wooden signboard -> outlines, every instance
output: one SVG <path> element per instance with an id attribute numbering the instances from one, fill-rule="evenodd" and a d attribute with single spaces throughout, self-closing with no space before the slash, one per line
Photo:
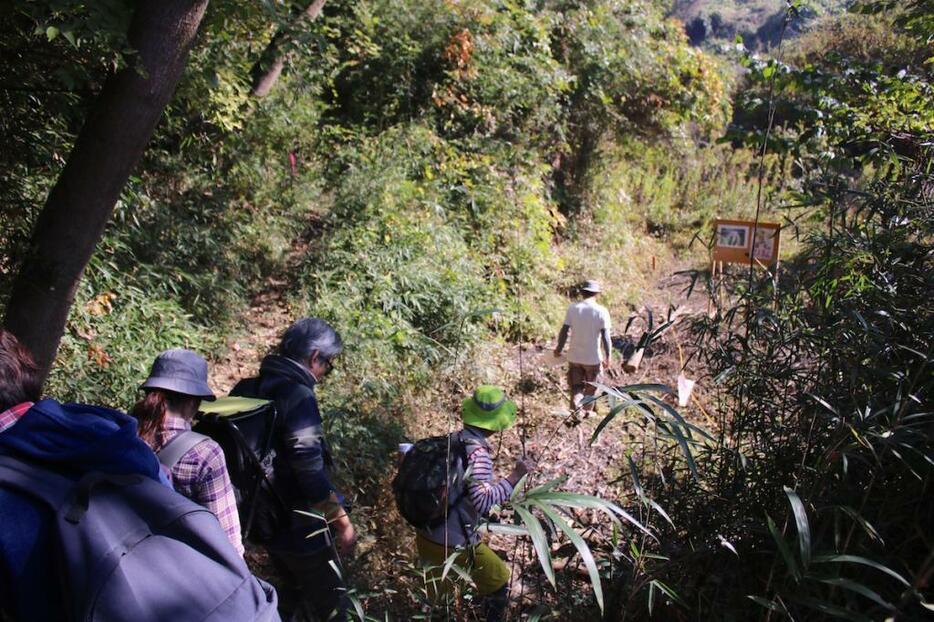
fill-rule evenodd
<path id="1" fill-rule="evenodd" d="M 780 242 L 780 224 L 768 223 L 740 220 L 718 219 L 714 223 L 715 236 L 712 262 L 723 262 L 749 264 L 753 263 L 765 266 L 774 266 L 778 262 Z"/>

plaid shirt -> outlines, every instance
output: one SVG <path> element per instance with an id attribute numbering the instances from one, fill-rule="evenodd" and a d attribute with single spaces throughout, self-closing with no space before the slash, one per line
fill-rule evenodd
<path id="1" fill-rule="evenodd" d="M 213 440 L 206 440 L 196 445 L 184 455 L 171 470 L 173 484 L 176 491 L 212 511 L 217 517 L 229 539 L 241 556 L 244 552 L 241 536 L 241 529 L 234 491 L 228 472 L 223 452 L 219 445 Z M 182 418 L 167 414 L 160 429 L 157 433 L 154 451 L 158 451 L 180 432 L 192 429 L 190 422 Z"/>
<path id="2" fill-rule="evenodd" d="M 0 413 L 0 434 L 11 427 L 33 406 L 33 402 L 24 402 L 10 408 L 7 410 Z"/>

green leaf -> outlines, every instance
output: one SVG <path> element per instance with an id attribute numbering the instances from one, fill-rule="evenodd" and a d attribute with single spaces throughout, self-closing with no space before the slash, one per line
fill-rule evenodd
<path id="1" fill-rule="evenodd" d="M 694 479 L 700 481 L 698 470 L 691 451 L 687 441 L 677 424 L 671 425 L 660 422 L 658 424 L 661 429 L 669 431 L 681 448 L 683 454 Z"/>
<path id="2" fill-rule="evenodd" d="M 636 493 L 640 498 L 644 498 L 645 494 L 643 489 L 641 485 L 640 479 L 638 475 L 637 468 L 635 464 L 630 455 L 626 455 L 627 459 L 630 470 L 633 480 L 633 486 Z"/>
<path id="3" fill-rule="evenodd" d="M 60 32 L 58 28 L 54 26 L 48 26 L 45 31 L 47 38 L 50 42 L 56 38 Z"/>
<path id="4" fill-rule="evenodd" d="M 685 607 L 685 604 L 676 592 L 669 586 L 659 580 L 652 580 L 651 583 L 653 584 L 675 602 Z"/>
<path id="5" fill-rule="evenodd" d="M 866 586 L 851 580 L 839 577 L 835 578 L 819 579 L 819 581 L 830 585 L 837 586 L 857 593 L 869 599 L 883 607 L 890 610 L 896 609 L 892 604 L 885 600 L 876 592 Z"/>
<path id="6" fill-rule="evenodd" d="M 810 565 L 811 553 L 811 535 L 806 510 L 798 494 L 786 485 L 783 490 L 788 497 L 792 507 L 796 523 L 798 534 L 799 550 L 803 567 L 806 568 Z"/>
<path id="7" fill-rule="evenodd" d="M 910 583 L 897 572 L 877 562 L 864 557 L 852 555 L 822 555 L 811 558 L 812 563 L 853 563 L 868 566 L 876 569 L 892 577 L 907 587 L 910 587 Z"/>
<path id="8" fill-rule="evenodd" d="M 784 613 L 785 609 L 779 604 L 773 601 L 754 595 L 747 595 L 747 597 L 755 602 L 760 605 L 775 612 Z"/>
<path id="9" fill-rule="evenodd" d="M 594 595 L 602 613 L 604 609 L 604 604 L 602 588 L 598 567 L 586 541 L 550 507 L 544 503 L 533 501 L 557 528 L 561 530 L 569 539 L 578 551 L 587 570 L 594 591 Z"/>
<path id="10" fill-rule="evenodd" d="M 871 619 L 863 615 L 848 609 L 843 608 L 827 602 L 807 597 L 793 596 L 788 596 L 789 600 L 819 611 L 824 614 L 856 622 L 871 622 Z"/>
<path id="11" fill-rule="evenodd" d="M 554 572 L 548 541 L 544 530 L 537 518 L 528 510 L 517 505 L 514 509 L 526 526 L 541 565 L 547 577 L 553 588 L 556 586 Z"/>
<path id="12" fill-rule="evenodd" d="M 362 604 L 359 599 L 356 595 L 350 594 L 348 597 L 352 604 L 359 621 L 363 622 L 367 619 L 363 609 Z"/>
<path id="13" fill-rule="evenodd" d="M 621 412 L 631 407 L 641 403 L 639 400 L 629 399 L 615 405 L 596 427 L 590 439 L 589 443 L 592 445 L 606 426 Z"/>
<path id="14" fill-rule="evenodd" d="M 442 583 L 446 580 L 447 576 L 452 569 L 454 569 L 455 573 L 462 577 L 469 576 L 460 566 L 456 564 L 457 558 L 460 556 L 461 552 L 455 551 L 448 556 L 445 561 L 440 578 Z"/>
<path id="15" fill-rule="evenodd" d="M 768 528 L 778 547 L 780 553 L 784 560 L 787 567 L 797 582 L 800 581 L 801 573 L 789 547 L 770 516 L 766 514 Z"/>
<path id="16" fill-rule="evenodd" d="M 618 522 L 617 516 L 625 520 L 655 540 L 655 535 L 639 521 L 623 509 L 609 501 L 593 496 L 562 492 L 550 492 L 530 497 L 529 501 L 542 503 L 546 502 L 565 507 L 596 509 L 600 510 L 607 514 L 614 522 Z"/>
<path id="17" fill-rule="evenodd" d="M 525 487 L 526 482 L 529 476 L 528 472 L 526 475 L 523 475 L 513 488 L 513 490 L 510 496 L 510 501 L 514 501 L 521 494 Z"/>
<path id="18" fill-rule="evenodd" d="M 715 442 L 715 440 L 711 434 L 699 427 L 689 423 L 682 417 L 675 408 L 661 400 L 653 396 L 646 396 L 649 400 L 662 408 L 675 419 L 678 423 L 689 431 L 689 437 L 691 430 L 695 431 L 702 436 L 711 442 Z"/>
<path id="19" fill-rule="evenodd" d="M 520 526 L 501 523 L 495 523 L 485 522 L 478 529 L 492 533 L 510 536 L 528 536 L 529 534 L 527 528 Z"/>
<path id="20" fill-rule="evenodd" d="M 853 508 L 848 506 L 837 506 L 840 510 L 852 518 L 853 521 L 857 524 L 873 539 L 884 545 L 884 542 L 881 536 L 873 526 Z"/>
<path id="21" fill-rule="evenodd" d="M 647 496 L 642 487 L 636 466 L 630 455 L 626 455 L 633 481 L 634 489 L 638 497 L 646 504 L 655 509 L 657 513 L 674 528 L 674 523 L 666 511 L 656 502 Z"/>
<path id="22" fill-rule="evenodd" d="M 568 480 L 568 476 L 565 475 L 546 482 L 528 491 L 528 496 L 550 491 L 563 484 Z"/>

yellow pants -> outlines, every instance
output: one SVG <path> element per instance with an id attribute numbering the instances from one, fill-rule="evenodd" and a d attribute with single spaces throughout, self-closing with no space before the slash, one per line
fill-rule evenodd
<path id="1" fill-rule="evenodd" d="M 482 542 L 460 552 L 454 563 L 467 571 L 481 596 L 494 593 L 509 582 L 510 570 L 504 561 L 491 549 Z M 444 546 L 433 542 L 425 538 L 420 534 L 416 534 L 416 548 L 421 561 L 433 567 L 428 574 L 429 580 L 435 579 L 429 583 L 429 597 L 434 598 L 448 594 L 451 590 L 453 584 L 451 578 L 457 574 L 450 570 L 444 582 L 438 587 L 445 563 L 449 555 L 454 552 L 453 547 L 449 547 L 447 553 Z"/>

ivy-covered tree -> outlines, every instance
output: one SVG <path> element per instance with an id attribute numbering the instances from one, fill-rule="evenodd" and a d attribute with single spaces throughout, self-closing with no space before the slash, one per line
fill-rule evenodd
<path id="1" fill-rule="evenodd" d="M 79 281 L 129 176 L 138 161 L 180 77 L 207 5 L 208 0 L 167 0 L 163 2 L 145 2 L 137 4 L 130 20 L 127 41 L 134 51 L 126 64 L 107 79 L 91 107 L 83 127 L 33 229 L 33 233 L 7 303 L 5 325 L 29 347 L 46 375 L 52 364 Z"/>

